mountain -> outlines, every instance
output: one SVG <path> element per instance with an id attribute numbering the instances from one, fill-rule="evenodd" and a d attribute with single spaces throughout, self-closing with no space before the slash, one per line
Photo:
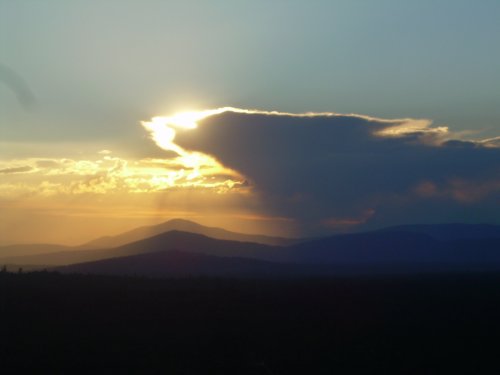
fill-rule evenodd
<path id="1" fill-rule="evenodd" d="M 0 258 L 0 264 L 11 264 L 60 266 L 144 254 L 149 254 L 173 250 L 219 257 L 244 258 L 283 263 L 300 264 L 304 269 L 314 266 L 314 274 L 331 274 L 334 269 L 336 274 L 357 272 L 361 269 L 365 273 L 383 270 L 392 272 L 410 270 L 414 271 L 492 269 L 500 269 L 500 238 L 493 237 L 494 230 L 451 224 L 437 228 L 422 226 L 410 226 L 410 230 L 400 227 L 371 232 L 337 235 L 329 237 L 306 241 L 287 247 L 266 245 L 256 243 L 224 240 L 211 238 L 204 235 L 177 231 L 170 231 L 113 248 L 107 248 L 94 250 L 62 251 L 45 254 Z M 457 228 L 462 228 L 462 239 L 456 232 Z M 440 234 L 421 233 L 425 230 Z"/>
<path id="2" fill-rule="evenodd" d="M 101 255 L 105 254 L 104 250 L 118 247 L 171 231 L 179 231 L 199 234 L 216 239 L 280 246 L 284 246 L 296 243 L 300 240 L 260 235 L 254 235 L 231 232 L 224 229 L 204 226 L 194 222 L 180 219 L 174 219 L 158 225 L 140 227 L 116 236 L 107 236 L 89 242 L 79 246 L 68 246 L 48 244 L 28 244 L 0 246 L 0 264 L 15 263 L 28 264 L 57 265 L 74 263 L 75 258 L 78 262 L 105 258 L 99 258 L 96 253 L 87 253 L 91 250 L 99 250 Z"/>
<path id="3" fill-rule="evenodd" d="M 66 273 L 82 273 L 112 275 L 132 275 L 152 277 L 218 277 L 247 278 L 312 277 L 428 273 L 494 271 L 500 270 L 500 239 L 490 239 L 450 241 L 438 241 L 427 235 L 400 232 L 394 233 L 365 233 L 361 235 L 336 236 L 288 248 L 259 248 L 263 245 L 216 240 L 201 236 L 179 232 L 171 232 L 157 237 L 119 248 L 123 256 L 91 262 L 70 265 L 56 269 Z M 176 250 L 176 246 L 191 250 L 187 251 Z M 135 255 L 126 255 L 137 251 L 143 252 Z M 171 246 L 172 250 L 160 250 Z"/>
<path id="4" fill-rule="evenodd" d="M 289 260 L 298 263 L 342 265 L 349 266 L 364 266 L 405 267 L 410 266 L 414 268 L 421 266 L 427 270 L 430 264 L 444 268 L 448 267 L 466 269 L 472 267 L 484 267 L 500 269 L 500 238 L 470 238 L 454 240 L 441 240 L 424 233 L 397 231 L 388 231 L 381 231 L 333 236 L 306 242 L 287 248 Z"/>
<path id="5" fill-rule="evenodd" d="M 246 242 L 231 241 L 214 239 L 203 235 L 177 231 L 171 231 L 148 238 L 110 249 L 70 251 L 67 251 L 19 257 L 13 257 L 1 259 L 1 262 L 8 264 L 39 264 L 56 266 L 59 265 L 66 265 L 103 259 L 111 258 L 170 250 L 181 250 L 196 253 L 200 253 L 217 256 L 244 257 L 257 259 L 272 260 L 278 258 L 284 258 L 280 253 L 284 251 L 282 247 Z"/>
<path id="6" fill-rule="evenodd" d="M 228 231 L 224 229 L 213 227 L 208 227 L 191 221 L 180 219 L 174 219 L 157 225 L 140 227 L 115 236 L 106 236 L 89 242 L 80 246 L 81 249 L 88 249 L 109 248 L 121 246 L 126 244 L 148 238 L 163 233 L 171 231 L 179 231 L 199 234 L 216 239 L 225 240 L 256 243 L 279 246 L 285 246 L 297 243 L 300 240 L 261 235 L 245 234 Z"/>
<path id="7" fill-rule="evenodd" d="M 433 258 L 437 250 L 441 247 L 442 243 L 427 235 L 423 234 L 407 232 L 367 232 L 361 233 L 337 235 L 305 242 L 288 248 L 290 261 L 302 263 L 345 263 L 349 264 L 360 263 L 365 263 L 369 264 L 375 262 L 381 263 L 395 261 L 407 261 L 421 259 Z"/>
<path id="8" fill-rule="evenodd" d="M 201 277 L 205 276 L 218 277 L 274 277 L 301 274 L 302 270 L 297 266 L 238 257 L 224 257 L 174 250 L 169 250 L 151 253 L 141 254 L 78 264 L 61 267 L 56 270 L 65 273 L 76 273 L 110 275 L 130 275 L 153 277 Z"/>
<path id="9" fill-rule="evenodd" d="M 500 238 L 500 225 L 484 224 L 475 224 L 453 223 L 448 224 L 435 224 L 405 225 L 390 227 L 378 231 L 383 232 L 408 232 L 426 234 L 440 240 L 478 239 L 495 238 Z"/>

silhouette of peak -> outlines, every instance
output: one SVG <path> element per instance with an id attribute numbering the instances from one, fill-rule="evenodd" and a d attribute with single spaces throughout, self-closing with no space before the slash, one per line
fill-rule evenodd
<path id="1" fill-rule="evenodd" d="M 210 227 L 188 220 L 176 218 L 156 225 L 140 227 L 115 236 L 110 236 L 102 237 L 85 244 L 79 247 L 83 249 L 113 248 L 152 237 L 165 232 L 176 231 L 180 231 L 200 234 L 215 239 L 257 243 L 271 245 L 286 246 L 297 242 L 297 240 L 261 235 L 238 233 L 215 227 Z"/>
<path id="2" fill-rule="evenodd" d="M 477 224 L 455 223 L 446 223 L 442 224 L 425 224 L 403 225 L 386 228 L 379 231 L 380 232 L 389 232 L 400 231 L 425 234 L 437 239 L 444 240 L 474 239 L 489 238 L 500 238 L 500 226 L 491 224 Z"/>
<path id="3" fill-rule="evenodd" d="M 202 234 L 198 233 L 189 232 L 181 230 L 173 229 L 175 230 L 170 230 L 149 238 L 137 241 L 138 243 L 146 241 L 146 242 L 151 240 L 160 239 L 172 241 L 173 240 L 193 240 L 216 241 L 227 241 L 225 240 L 218 240 Z M 128 244 L 124 246 L 128 246 Z"/>
<path id="4" fill-rule="evenodd" d="M 181 226 L 200 227 L 204 227 L 204 226 L 196 222 L 184 219 L 179 218 L 175 218 L 167 221 L 166 221 L 159 225 Z"/>
<path id="5" fill-rule="evenodd" d="M 139 275 L 151 277 L 173 277 L 212 276 L 221 277 L 225 276 L 234 277 L 257 277 L 261 276 L 268 277 L 280 275 L 291 275 L 301 270 L 294 266 L 241 257 L 224 257 L 181 250 L 175 248 L 151 253 L 135 254 L 83 263 L 58 268 L 59 271 L 66 273 L 87 273 L 117 275 Z M 174 233 L 171 235 L 178 235 L 181 233 Z"/>

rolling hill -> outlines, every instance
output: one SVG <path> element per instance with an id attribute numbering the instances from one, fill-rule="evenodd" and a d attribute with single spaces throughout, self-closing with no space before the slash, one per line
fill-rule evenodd
<path id="1" fill-rule="evenodd" d="M 169 233 L 115 249 L 124 256 L 67 266 L 58 269 L 63 272 L 116 275 L 135 275 L 151 277 L 199 277 L 203 276 L 243 278 L 252 277 L 311 277 L 426 273 L 496 271 L 500 270 L 500 239 L 489 239 L 450 241 L 438 241 L 429 236 L 410 232 L 378 233 L 369 233 L 339 236 L 313 241 L 289 248 L 261 248 L 265 245 L 216 240 L 201 236 L 179 232 Z"/>
<path id="2" fill-rule="evenodd" d="M 435 265 L 441 268 L 449 266 L 453 268 L 459 267 L 465 270 L 469 268 L 482 267 L 500 269 L 500 238 L 470 238 L 454 240 L 440 240 L 427 234 L 394 230 L 390 231 L 382 231 L 333 236 L 306 242 L 287 248 L 289 260 L 298 263 L 316 264 L 382 266 L 402 269 L 408 266 L 421 266 L 429 270 L 429 265 Z"/>
<path id="3" fill-rule="evenodd" d="M 69 246 L 50 244 L 25 244 L 0 246 L 0 264 L 41 264 L 45 265 L 56 264 L 67 264 L 74 263 L 74 260 L 82 261 L 95 260 L 98 253 L 88 253 L 87 251 L 99 250 L 101 254 L 108 254 L 104 250 L 122 246 L 172 231 L 179 231 L 202 235 L 215 239 L 279 246 L 284 246 L 300 242 L 299 240 L 259 235 L 244 234 L 228 231 L 221 228 L 207 227 L 191 221 L 180 219 L 174 219 L 157 225 L 140 227 L 115 236 L 102 237 L 78 246 Z"/>
<path id="4" fill-rule="evenodd" d="M 65 273 L 75 273 L 109 275 L 119 275 L 157 277 L 244 277 L 273 277 L 298 275 L 304 273 L 304 269 L 297 265 L 283 264 L 253 259 L 237 257 L 224 257 L 174 250 L 141 254 L 71 265 L 57 268 L 58 271 Z"/>
<path id="5" fill-rule="evenodd" d="M 107 236 L 89 242 L 80 246 L 81 249 L 86 249 L 109 248 L 116 247 L 148 238 L 163 233 L 171 231 L 179 231 L 193 233 L 202 235 L 216 239 L 233 241 L 258 243 L 268 245 L 285 246 L 297 243 L 300 240 L 261 235 L 247 234 L 233 232 L 220 228 L 204 226 L 195 222 L 182 219 L 174 219 L 157 225 L 140 227 L 115 236 Z"/>
<path id="6" fill-rule="evenodd" d="M 453 223 L 448 224 L 430 224 L 408 225 L 404 225 L 391 227 L 380 230 L 380 232 L 397 232 L 395 231 L 426 234 L 440 240 L 480 239 L 493 238 L 500 238 L 500 225 L 486 224 L 475 224 Z"/>
<path id="7" fill-rule="evenodd" d="M 285 248 L 248 242 L 228 241 L 215 239 L 199 234 L 176 231 L 170 231 L 145 239 L 109 249 L 66 251 L 0 259 L 1 262 L 8 264 L 35 264 L 56 266 L 73 264 L 111 258 L 170 250 L 181 250 L 196 253 L 219 256 L 243 257 L 257 259 L 270 260 L 281 259 L 284 257 L 278 254 Z"/>
<path id="8" fill-rule="evenodd" d="M 162 253 L 175 250 L 191 254 L 213 256 L 219 258 L 239 258 L 240 265 L 244 258 L 253 262 L 254 260 L 300 265 L 303 272 L 293 271 L 297 274 L 321 275 L 332 274 L 383 272 L 435 271 L 457 270 L 462 271 L 486 269 L 491 270 L 500 270 L 500 238 L 494 237 L 496 227 L 474 226 L 452 224 L 445 226 L 410 226 L 390 228 L 371 232 L 337 235 L 303 242 L 289 246 L 273 246 L 256 243 L 224 240 L 212 238 L 205 235 L 174 230 L 112 248 L 85 250 L 58 251 L 46 254 L 6 257 L 0 259 L 0 264 L 41 265 L 54 267 L 112 259 L 116 259 L 139 255 Z M 164 255 L 160 263 L 169 268 L 166 263 L 173 255 Z M 185 225 L 189 226 L 194 223 L 178 221 L 176 225 Z M 196 258 L 197 263 L 203 259 L 212 262 L 211 258 Z M 128 260 L 124 264 L 133 265 L 132 261 Z M 137 258 L 145 262 L 150 258 Z M 152 269 L 153 274 L 158 274 L 157 269 Z M 210 263 L 204 270 L 211 269 Z M 220 271 L 220 266 L 213 267 Z M 145 232 L 138 231 L 142 236 Z M 224 262 L 217 258 L 218 263 Z"/>

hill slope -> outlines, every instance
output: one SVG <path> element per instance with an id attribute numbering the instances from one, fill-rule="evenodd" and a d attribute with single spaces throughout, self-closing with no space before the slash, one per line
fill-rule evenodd
<path id="1" fill-rule="evenodd" d="M 200 277 L 204 276 L 219 277 L 272 277 L 298 274 L 302 271 L 298 266 L 282 264 L 238 257 L 224 257 L 174 250 L 169 250 L 158 252 L 134 255 L 66 266 L 56 269 L 64 273 L 76 273 L 110 275 L 135 275 L 153 277 Z"/>
<path id="2" fill-rule="evenodd" d="M 500 225 L 484 224 L 473 224 L 452 223 L 448 224 L 433 224 L 405 225 L 391 227 L 380 230 L 380 232 L 394 232 L 398 231 L 403 232 L 408 232 L 426 234 L 440 240 L 478 239 L 496 238 L 500 238 Z"/>
<path id="3" fill-rule="evenodd" d="M 466 238 L 451 240 L 442 240 L 428 234 L 412 231 L 404 231 L 396 229 L 334 236 L 303 242 L 299 244 L 287 247 L 272 246 L 246 242 L 230 241 L 211 238 L 200 234 L 172 231 L 110 249 L 68 251 L 0 259 L 0 263 L 10 264 L 59 266 L 141 254 L 153 253 L 171 250 L 180 250 L 185 252 L 223 257 L 236 257 L 305 265 L 314 265 L 316 271 L 319 264 L 323 267 L 320 273 L 324 273 L 326 268 L 329 274 L 333 268 L 340 272 L 352 272 L 378 270 L 393 271 L 418 270 L 447 270 L 500 269 L 500 238 Z"/>
<path id="4" fill-rule="evenodd" d="M 267 249 L 263 250 L 244 243 L 239 248 L 232 242 L 203 238 L 179 232 L 174 232 L 166 236 L 159 236 L 148 243 L 148 250 L 138 254 L 67 266 L 59 269 L 64 272 L 118 275 L 136 275 L 152 277 L 195 277 L 206 276 L 243 278 L 250 277 L 299 277 L 314 276 L 367 275 L 457 272 L 496 271 L 500 270 L 500 240 L 469 240 L 442 242 L 416 233 L 370 234 L 351 236 L 340 236 L 315 242 L 295 248 Z M 156 246 L 154 241 L 160 241 L 167 236 L 171 240 L 170 246 L 180 245 L 192 251 L 166 250 L 157 250 L 162 246 Z M 120 248 L 122 254 L 134 252 L 144 244 L 143 240 L 133 246 Z M 274 259 L 275 262 L 253 259 L 249 257 Z"/>
<path id="5" fill-rule="evenodd" d="M 466 267 L 482 265 L 500 268 L 500 238 L 463 239 L 450 241 L 439 240 L 426 234 L 412 232 L 392 231 L 383 231 L 335 236 L 306 242 L 287 248 L 289 260 L 300 263 L 319 264 L 370 265 L 382 265 L 398 267 L 405 265 L 428 265 L 432 264 L 444 266 L 449 265 Z"/>
<path id="6" fill-rule="evenodd" d="M 245 234 L 228 231 L 224 229 L 213 227 L 207 227 L 191 221 L 180 219 L 174 219 L 157 225 L 140 227 L 116 236 L 108 236 L 97 239 L 80 246 L 81 249 L 100 248 L 108 248 L 121 246 L 129 243 L 134 242 L 155 236 L 159 234 L 171 231 L 179 231 L 199 234 L 216 239 L 245 242 L 251 242 L 270 245 L 283 246 L 290 245 L 298 242 L 298 240 L 260 235 Z"/>
<path id="7" fill-rule="evenodd" d="M 195 253 L 199 253 L 218 256 L 244 257 L 258 259 L 271 260 L 284 257 L 278 254 L 283 251 L 283 247 L 272 246 L 253 243 L 221 240 L 211 238 L 198 234 L 175 231 L 170 231 L 159 235 L 111 249 L 67 251 L 29 256 L 5 258 L 1 260 L 3 263 L 18 264 L 38 264 L 55 266 L 72 264 L 139 254 L 151 253 L 168 250 L 181 250 Z"/>

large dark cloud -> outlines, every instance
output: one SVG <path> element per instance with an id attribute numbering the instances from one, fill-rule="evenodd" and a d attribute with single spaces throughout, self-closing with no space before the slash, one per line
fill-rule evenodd
<path id="1" fill-rule="evenodd" d="M 175 142 L 186 149 L 199 151 L 213 155 L 225 165 L 247 176 L 272 213 L 296 219 L 307 230 L 330 227 L 334 229 L 375 227 L 400 223 L 431 222 L 500 222 L 500 148 L 474 142 L 443 140 L 447 134 L 442 130 L 422 127 L 394 136 L 379 136 L 380 131 L 396 126 L 412 127 L 412 120 L 387 121 L 352 115 L 301 117 L 279 115 L 226 112 L 201 120 L 198 130 L 179 132 Z"/>

